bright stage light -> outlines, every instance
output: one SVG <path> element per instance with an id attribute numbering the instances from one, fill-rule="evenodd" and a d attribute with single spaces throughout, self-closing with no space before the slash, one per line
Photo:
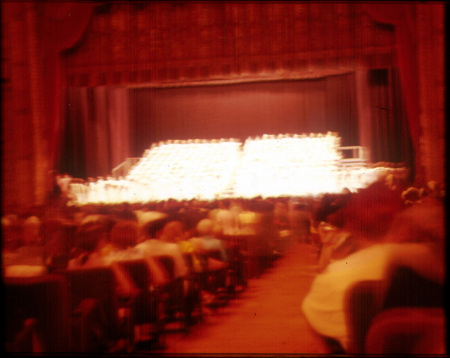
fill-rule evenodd
<path id="1" fill-rule="evenodd" d="M 362 160 L 356 165 L 350 165 L 343 158 L 340 138 L 337 133 L 329 132 L 325 134 L 311 134 L 267 135 L 247 139 L 244 144 L 235 139 L 216 139 L 210 140 L 192 139 L 184 141 L 180 140 L 171 140 L 152 145 L 124 179 L 100 178 L 96 181 L 83 184 L 78 183 L 71 185 L 73 200 L 76 204 L 162 201 L 170 198 L 180 200 L 200 199 L 207 200 L 228 197 L 252 198 L 258 196 L 267 197 L 320 195 L 324 193 L 339 193 L 345 188 L 354 191 L 363 188 L 394 171 L 390 168 L 371 168 Z M 345 147 L 354 149 L 360 147 Z"/>

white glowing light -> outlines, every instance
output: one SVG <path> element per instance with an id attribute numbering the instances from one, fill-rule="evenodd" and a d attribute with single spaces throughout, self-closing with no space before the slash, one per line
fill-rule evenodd
<path id="1" fill-rule="evenodd" d="M 244 144 L 234 139 L 214 139 L 209 141 L 200 139 L 180 140 L 170 140 L 152 145 L 124 179 L 102 178 L 85 184 L 77 183 L 71 185 L 72 202 L 79 205 L 91 203 L 113 203 L 128 202 L 133 203 L 166 200 L 170 198 L 180 200 L 200 199 L 207 200 L 225 197 L 236 197 L 251 198 L 255 197 L 304 196 L 341 192 L 345 188 L 354 191 L 367 186 L 396 170 L 389 168 L 369 168 L 363 160 L 356 165 L 350 165 L 343 159 L 340 138 L 337 133 L 329 132 L 325 134 L 311 134 L 267 135 L 247 139 Z"/>

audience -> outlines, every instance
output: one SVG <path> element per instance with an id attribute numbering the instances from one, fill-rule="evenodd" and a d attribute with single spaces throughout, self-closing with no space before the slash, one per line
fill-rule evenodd
<path id="1" fill-rule="evenodd" d="M 180 202 L 173 201 L 144 204 L 90 205 L 80 208 L 43 210 L 43 214 L 7 215 L 2 217 L 3 246 L 2 250 L 3 274 L 7 277 L 42 275 L 52 271 L 56 262 L 61 262 L 60 268 L 77 269 L 102 266 L 112 266 L 117 276 L 117 261 L 139 259 L 146 261 L 154 284 L 162 287 L 168 283 L 169 277 L 156 258 L 161 255 L 173 258 L 175 278 L 184 281 L 185 295 L 190 291 L 186 284 L 189 271 L 199 274 L 228 269 L 229 259 L 223 238 L 229 235 L 253 235 L 269 242 L 292 232 L 297 242 L 315 244 L 319 247 L 318 272 L 307 295 L 301 304 L 302 311 L 312 328 L 321 335 L 338 342 L 344 352 L 349 346 L 349 332 L 346 324 L 345 295 L 355 283 L 366 280 L 387 281 L 393 267 L 407 266 L 425 278 L 443 285 L 445 277 L 444 187 L 430 180 L 424 188 L 408 187 L 391 176 L 374 183 L 367 188 L 354 193 L 347 190 L 339 194 L 327 194 L 315 199 L 305 198 L 290 205 L 285 200 L 256 198 L 251 200 L 219 200 L 211 203 L 195 200 Z M 68 237 L 63 225 L 76 229 L 73 242 Z M 211 251 L 219 252 L 218 258 L 207 255 Z"/>
<path id="2" fill-rule="evenodd" d="M 346 218 L 342 229 L 335 231 L 341 234 L 341 239 L 329 255 L 329 262 L 321 273 L 317 275 L 308 294 L 302 302 L 302 309 L 312 328 L 325 337 L 334 339 L 339 342 L 343 349 L 347 349 L 349 339 L 344 306 L 346 293 L 355 283 L 365 280 L 389 280 L 388 274 L 393 267 L 400 265 L 409 267 L 429 279 L 443 283 L 445 266 L 442 250 L 444 239 L 444 209 L 441 202 L 434 200 L 405 208 L 399 199 L 398 190 L 393 190 L 382 183 L 377 183 L 355 195 L 344 210 Z"/>

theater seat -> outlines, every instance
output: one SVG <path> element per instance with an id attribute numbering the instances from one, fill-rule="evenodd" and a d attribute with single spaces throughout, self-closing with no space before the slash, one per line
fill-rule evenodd
<path id="1" fill-rule="evenodd" d="M 245 235 L 243 238 L 238 235 L 235 236 L 231 235 L 225 235 L 223 239 L 226 244 L 228 258 L 229 260 L 229 274 L 230 278 L 229 289 L 233 294 L 238 286 L 242 292 L 248 285 L 248 271 L 249 267 L 247 247 L 247 241 Z"/>
<path id="2" fill-rule="evenodd" d="M 423 277 L 410 268 L 402 266 L 392 267 L 386 280 L 374 281 L 364 281 L 357 283 L 348 290 L 345 299 L 345 308 L 349 339 L 347 353 L 352 354 L 364 354 L 365 350 L 367 334 L 372 325 L 375 318 L 383 312 L 395 309 L 410 309 L 412 313 L 417 312 L 413 310 L 427 309 L 436 310 L 442 309 L 443 305 L 443 295 L 444 289 L 442 285 Z M 400 336 L 400 331 L 397 330 L 395 335 Z M 411 332 L 405 331 L 405 334 L 411 336 Z M 397 315 L 403 311 L 394 311 Z M 389 321 L 384 321 L 385 328 Z"/>
<path id="3" fill-rule="evenodd" d="M 349 341 L 346 353 L 351 354 L 360 354 L 364 353 L 364 349 L 365 339 L 372 320 L 382 309 L 383 301 L 386 289 L 386 284 L 382 281 L 369 280 L 359 282 L 352 286 L 348 291 L 345 298 L 345 302 L 346 322 L 348 331 Z"/>
<path id="4" fill-rule="evenodd" d="M 190 310 L 189 302 L 186 300 L 189 298 L 184 291 L 184 277 L 175 277 L 175 263 L 173 257 L 169 255 L 156 255 L 152 256 L 164 271 L 167 278 L 168 278 L 168 282 L 160 287 L 162 301 L 164 308 L 164 326 L 167 331 L 167 325 L 174 322 L 181 322 L 181 330 L 187 332 L 189 328 Z"/>
<path id="5" fill-rule="evenodd" d="M 424 355 L 441 354 L 446 354 L 445 335 L 445 314 L 442 308 L 399 307 L 387 310 L 382 312 L 374 318 L 366 338 L 365 349 L 365 354 L 384 354 L 393 355 L 416 354 Z"/>
<path id="6" fill-rule="evenodd" d="M 153 328 L 150 333 L 158 348 L 165 348 L 165 336 L 163 318 L 162 313 L 161 294 L 158 288 L 152 285 L 151 276 L 146 261 L 141 258 L 136 260 L 122 260 L 115 262 L 116 267 L 126 274 L 133 283 L 134 289 L 128 297 L 122 297 L 122 308 L 126 308 L 129 312 L 128 332 L 129 344 L 129 350 L 133 351 L 138 350 L 140 338 L 135 335 L 135 328 L 139 326 L 149 325 Z"/>
<path id="7" fill-rule="evenodd" d="M 32 349 L 31 353 L 61 353 L 69 351 L 70 333 L 70 316 L 67 304 L 68 300 L 67 285 L 63 277 L 58 275 L 43 275 L 45 276 L 27 277 L 5 278 L 4 290 L 6 319 L 4 323 L 6 332 L 10 333 L 9 344 L 5 347 L 17 352 Z M 30 335 L 35 335 L 35 343 L 30 346 Z"/>
<path id="8" fill-rule="evenodd" d="M 216 249 L 206 250 L 205 252 L 203 260 L 206 264 L 204 268 L 204 275 L 202 285 L 202 289 L 211 293 L 214 295 L 214 299 L 210 307 L 215 308 L 219 306 L 226 306 L 228 303 L 228 293 L 229 269 L 230 267 L 229 262 L 222 261 L 222 254 L 221 250 Z"/>
<path id="9" fill-rule="evenodd" d="M 113 272 L 110 267 L 89 267 L 91 268 L 68 269 L 62 273 L 67 280 L 69 292 L 69 302 L 71 311 L 74 313 L 74 320 L 79 321 L 78 323 L 73 325 L 72 333 L 74 336 L 72 350 L 80 352 L 107 351 L 120 336 L 118 314 L 118 297 L 116 293 L 116 281 Z"/>

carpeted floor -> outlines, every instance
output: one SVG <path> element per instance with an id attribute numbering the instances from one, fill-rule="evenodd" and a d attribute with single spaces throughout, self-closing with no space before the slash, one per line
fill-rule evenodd
<path id="1" fill-rule="evenodd" d="M 249 280 L 249 287 L 234 299 L 230 300 L 227 306 L 219 308 L 214 312 L 206 315 L 203 321 L 193 326 L 187 334 L 179 333 L 169 333 L 166 339 L 167 348 L 159 353 L 175 354 L 179 353 L 196 354 L 239 354 L 243 353 L 266 354 L 327 354 L 329 350 L 322 339 L 310 328 L 301 311 L 301 303 L 309 289 L 316 272 L 317 250 L 310 245 L 294 243 L 285 255 L 276 260 L 272 267 L 268 268 L 260 277 Z"/>

